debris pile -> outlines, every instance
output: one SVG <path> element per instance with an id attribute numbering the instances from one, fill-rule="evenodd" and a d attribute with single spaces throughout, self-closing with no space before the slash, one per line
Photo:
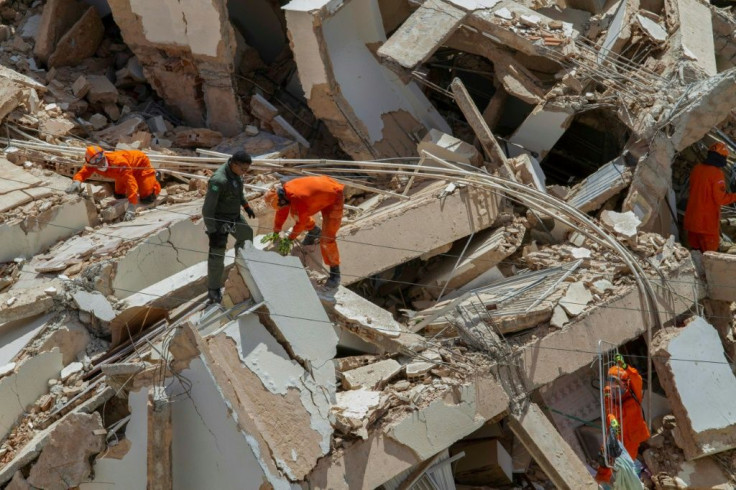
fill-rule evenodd
<path id="1" fill-rule="evenodd" d="M 735 329 L 736 218 L 729 207 L 721 211 L 720 251 L 698 252 L 681 224 L 690 199 L 691 173 L 720 144 L 726 153 L 723 179 L 728 191 L 734 183 L 729 158 L 736 150 L 736 20 L 733 9 L 697 0 L 654 2 L 576 0 L 561 4 L 507 0 L 342 1 L 162 2 L 55 0 L 18 0 L 0 5 L 0 117 L 6 134 L 0 145 L 0 482 L 2 488 L 278 488 L 600 488 L 608 471 L 622 471 L 615 447 L 627 434 L 627 412 L 608 401 L 634 395 L 652 436 L 632 453 L 634 478 L 647 488 L 736 488 Z M 236 228 L 204 226 L 203 203 L 216 190 L 208 180 L 222 166 L 242 171 L 245 219 L 255 235 L 242 246 L 224 245 L 224 295 L 212 298 L 213 241 Z M 145 152 L 160 190 L 149 202 L 131 203 L 106 169 L 69 188 L 81 165 L 116 150 Z M 295 178 L 327 174 L 340 188 L 341 214 L 317 213 L 303 236 L 284 238 L 306 218 L 293 211 L 275 236 L 288 196 L 268 191 Z M 334 237 L 340 260 L 330 257 L 328 221 L 341 221 Z M 252 166 L 235 156 L 241 150 L 252 156 Z M 340 286 L 327 287 L 336 269 Z"/>

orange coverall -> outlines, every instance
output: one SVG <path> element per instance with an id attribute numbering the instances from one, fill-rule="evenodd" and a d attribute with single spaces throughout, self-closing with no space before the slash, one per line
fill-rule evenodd
<path id="1" fill-rule="evenodd" d="M 736 194 L 726 192 L 725 178 L 722 169 L 715 166 L 699 163 L 693 170 L 690 176 L 690 186 L 689 197 L 684 220 L 684 227 L 687 232 L 688 241 L 691 248 L 704 251 L 718 251 L 720 232 L 720 207 L 736 202 Z"/>
<path id="2" fill-rule="evenodd" d="M 317 225 L 311 216 L 318 212 L 322 213 L 322 231 L 320 239 L 320 248 L 324 262 L 329 266 L 338 266 L 340 262 L 339 252 L 335 239 L 340 226 L 343 213 L 344 201 L 343 192 L 344 186 L 328 176 L 310 176 L 297 178 L 284 183 L 283 187 L 290 204 L 277 210 L 274 221 L 274 232 L 280 232 L 290 213 L 297 221 L 289 237 L 293 241 L 301 232 L 311 230 Z"/>
<path id="3" fill-rule="evenodd" d="M 152 167 L 149 159 L 143 152 L 135 150 L 120 150 L 121 151 L 104 152 L 109 166 L 107 169 L 86 164 L 74 175 L 73 180 L 83 182 L 96 173 L 105 177 L 114 179 L 115 194 L 125 194 L 131 204 L 138 204 L 139 196 L 144 199 L 153 193 L 157 195 L 161 192 L 161 187 L 155 176 L 155 171 Z"/>
<path id="4" fill-rule="evenodd" d="M 609 375 L 617 377 L 623 381 L 625 391 L 622 394 L 622 413 L 618 413 L 618 405 L 614 402 L 612 407 L 607 404 L 606 409 L 607 416 L 612 413 L 616 418 L 622 422 L 623 430 L 623 444 L 632 459 L 637 459 L 639 445 L 650 438 L 650 433 L 645 422 L 642 411 L 643 379 L 634 366 L 628 365 L 625 370 L 616 365 L 609 369 Z"/>
<path id="5" fill-rule="evenodd" d="M 602 465 L 598 467 L 595 477 L 596 482 L 601 483 L 610 483 L 611 479 L 613 475 L 613 469 Z M 611 427 L 611 421 L 616 420 L 614 414 L 607 414 L 607 427 Z"/>

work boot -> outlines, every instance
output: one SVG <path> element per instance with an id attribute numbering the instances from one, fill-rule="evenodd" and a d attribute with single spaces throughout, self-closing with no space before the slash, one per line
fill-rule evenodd
<path id="1" fill-rule="evenodd" d="M 208 304 L 220 304 L 222 300 L 222 297 L 221 292 L 219 288 L 215 289 L 208 289 Z"/>
<path id="2" fill-rule="evenodd" d="M 302 245 L 307 246 L 314 245 L 321 234 L 321 228 L 316 225 L 313 229 L 308 232 L 305 238 L 301 243 Z"/>
<path id="3" fill-rule="evenodd" d="M 328 279 L 325 284 L 326 289 L 333 289 L 338 287 L 340 283 L 341 279 L 340 269 L 339 266 L 330 266 L 330 274 Z"/>

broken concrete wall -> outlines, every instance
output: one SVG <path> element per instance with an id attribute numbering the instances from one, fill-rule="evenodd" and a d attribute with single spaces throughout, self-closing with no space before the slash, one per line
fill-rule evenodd
<path id="1" fill-rule="evenodd" d="M 372 50 L 386 39 L 377 0 L 349 0 L 338 4 L 327 0 L 292 1 L 285 7 L 288 32 L 301 83 L 310 107 L 317 118 L 322 120 L 347 153 L 357 159 L 366 159 L 415 155 L 416 146 L 428 129 L 437 129 L 447 133 L 451 132 L 448 125 L 414 82 L 406 84 L 392 72 L 377 61 Z"/>
<path id="2" fill-rule="evenodd" d="M 341 228 L 337 238 L 341 259 L 343 284 L 349 284 L 419 256 L 429 250 L 433 250 L 491 226 L 496 219 L 500 197 L 494 192 L 468 187 L 458 187 L 452 184 L 435 183 L 416 193 L 410 201 L 390 205 Z"/>
<path id="3" fill-rule="evenodd" d="M 44 251 L 54 244 L 73 235 L 88 226 L 93 226 L 97 220 L 97 214 L 93 207 L 83 199 L 76 197 L 61 204 L 50 207 L 36 216 L 30 216 L 20 221 L 10 221 L 0 225 L 0 262 L 6 262 L 18 257 L 30 258 L 34 255 Z"/>
<path id="4" fill-rule="evenodd" d="M 28 359 L 17 367 L 14 372 L 0 379 L 0 440 L 5 438 L 20 416 L 24 414 L 27 407 L 35 402 L 42 395 L 48 392 L 48 380 L 57 378 L 62 368 L 62 355 L 57 348 L 50 352 L 46 352 Z"/>
<path id="5" fill-rule="evenodd" d="M 730 302 L 736 301 L 736 287 L 731 286 L 736 273 L 736 256 L 715 252 L 707 252 L 701 257 L 705 271 L 708 297 L 715 300 Z"/>
<path id="6" fill-rule="evenodd" d="M 658 377 L 667 395 L 678 423 L 675 439 L 689 460 L 736 448 L 736 410 L 732 401 L 736 398 L 736 378 L 726 356 L 718 333 L 714 327 L 700 317 L 695 317 L 685 328 L 662 331 L 653 342 L 652 349 Z"/>
<path id="7" fill-rule="evenodd" d="M 357 441 L 345 447 L 343 451 L 331 454 L 321 460 L 306 480 L 315 488 L 345 488 L 365 490 L 374 489 L 405 470 L 425 460 L 476 430 L 489 420 L 505 413 L 508 407 L 508 396 L 499 383 L 491 377 L 481 375 L 464 384 L 449 389 L 441 396 L 380 430 L 370 432 L 368 439 Z"/>
<path id="8" fill-rule="evenodd" d="M 83 483 L 79 486 L 80 490 L 104 490 L 112 485 L 124 487 L 131 490 L 145 490 L 147 486 L 146 457 L 147 453 L 147 413 L 148 389 L 144 388 L 128 393 L 128 404 L 131 417 L 125 428 L 125 437 L 119 440 L 117 445 L 110 447 L 96 458 L 93 465 L 94 477 L 91 481 Z"/>
<path id="9" fill-rule="evenodd" d="M 696 0 L 667 0 L 665 4 L 669 22 L 676 22 L 678 29 L 669 36 L 670 50 L 669 55 L 675 60 L 691 60 L 700 72 L 700 77 L 713 76 L 717 74 L 712 18 L 712 13 L 709 6 Z"/>
<path id="10" fill-rule="evenodd" d="M 152 2 L 120 0 L 109 0 L 113 16 L 127 45 L 136 55 L 150 84 L 169 105 L 178 109 L 180 115 L 190 126 L 197 127 L 207 126 L 228 136 L 236 135 L 243 130 L 241 107 L 233 78 L 234 70 L 233 66 L 237 45 L 234 31 L 230 23 L 226 2 L 222 0 L 181 3 L 175 0 Z"/>

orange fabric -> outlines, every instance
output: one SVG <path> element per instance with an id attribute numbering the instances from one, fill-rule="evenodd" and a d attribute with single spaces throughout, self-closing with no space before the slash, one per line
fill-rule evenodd
<path id="1" fill-rule="evenodd" d="M 720 235 L 715 235 L 696 233 L 688 231 L 687 236 L 689 247 L 694 250 L 698 250 L 702 252 L 711 251 L 718 251 L 720 242 Z"/>
<path id="2" fill-rule="evenodd" d="M 283 186 L 287 198 L 291 204 L 278 209 L 274 221 L 274 232 L 280 232 L 290 213 L 297 221 L 289 237 L 293 241 L 301 232 L 315 228 L 315 223 L 311 216 L 318 212 L 322 213 L 322 235 L 320 239 L 320 246 L 323 259 L 328 266 L 336 266 L 340 264 L 339 252 L 335 239 L 340 226 L 344 207 L 343 185 L 328 176 L 311 176 L 298 178 L 286 182 Z"/>
<path id="3" fill-rule="evenodd" d="M 717 167 L 701 163 L 695 166 L 690 176 L 690 186 L 689 197 L 684 220 L 684 229 L 690 233 L 695 233 L 718 236 L 720 232 L 720 207 L 736 202 L 736 194 L 726 192 L 725 178 L 722 170 Z"/>
<path id="4" fill-rule="evenodd" d="M 131 204 L 138 204 L 139 196 L 148 197 L 152 192 L 158 195 L 161 189 L 155 178 L 155 171 L 152 167 L 148 158 L 144 153 L 136 150 L 120 150 L 122 151 L 105 152 L 108 164 L 108 168 L 86 165 L 72 178 L 77 181 L 84 182 L 95 173 L 115 180 L 115 193 L 126 194 Z"/>
<path id="5" fill-rule="evenodd" d="M 619 413 L 618 406 L 615 401 L 605 407 L 608 420 L 612 415 L 622 423 L 623 438 L 622 442 L 632 458 L 637 459 L 639 445 L 650 438 L 650 434 L 643 416 L 641 405 L 643 390 L 643 379 L 634 366 L 628 365 L 625 370 L 617 366 L 610 368 L 609 374 L 617 373 L 624 382 L 625 390 L 622 395 L 622 402 L 621 413 Z"/>
<path id="6" fill-rule="evenodd" d="M 599 466 L 595 478 L 596 482 L 601 483 L 610 483 L 612 476 L 613 472 L 612 468 L 605 467 L 603 466 Z"/>

